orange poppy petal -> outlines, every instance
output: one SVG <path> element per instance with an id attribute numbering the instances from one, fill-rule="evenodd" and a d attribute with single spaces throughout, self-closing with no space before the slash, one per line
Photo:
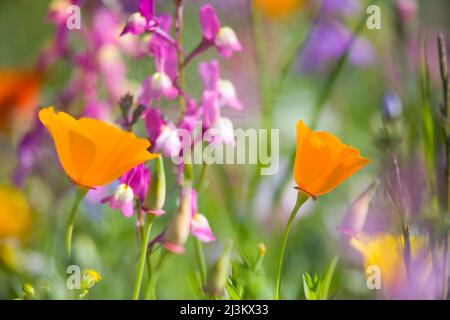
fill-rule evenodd
<path id="1" fill-rule="evenodd" d="M 74 127 L 75 119 L 72 123 L 69 118 L 64 117 L 62 118 L 57 114 L 54 111 L 53 107 L 48 107 L 50 108 L 41 109 L 38 115 L 40 120 L 44 126 L 48 129 L 53 139 L 58 156 L 58 157 L 63 168 L 66 173 L 72 180 L 76 180 L 76 173 L 73 166 L 68 134 L 68 129 Z"/>
<path id="2" fill-rule="evenodd" d="M 73 165 L 76 176 L 72 178 L 74 178 L 79 184 L 84 185 L 89 185 L 86 180 L 90 178 L 86 175 L 93 164 L 96 153 L 96 147 L 92 141 L 88 138 L 82 134 L 72 130 L 69 133 L 69 137 L 70 149 L 72 160 Z"/>
<path id="3" fill-rule="evenodd" d="M 342 152 L 341 142 L 335 137 L 327 133 L 321 132 L 313 132 L 301 122 L 299 125 L 300 129 L 298 133 L 301 144 L 297 146 L 296 161 L 294 171 L 296 174 L 296 182 L 300 188 L 310 193 L 314 194 L 313 189 L 313 185 L 316 184 L 317 180 L 325 174 L 330 171 L 330 167 L 336 162 Z M 302 132 L 304 137 L 301 139 Z"/>
<path id="4" fill-rule="evenodd" d="M 138 139 L 131 133 L 127 132 L 123 132 L 123 134 L 112 148 L 105 151 L 104 155 L 105 159 L 103 163 L 100 163 L 100 166 L 92 168 L 94 171 L 91 176 L 92 180 L 105 181 L 111 181 L 116 179 L 126 171 L 118 170 L 120 172 L 116 173 L 117 169 L 123 167 L 131 169 L 127 163 L 132 162 L 135 156 L 148 148 L 150 144 L 147 139 Z"/>
<path id="5" fill-rule="evenodd" d="M 351 147 L 347 147 L 347 150 L 343 154 L 341 159 L 338 164 L 327 178 L 322 185 L 320 185 L 316 191 L 315 191 L 317 195 L 320 195 L 328 193 L 350 176 L 370 162 L 368 159 L 361 157 L 359 151 L 356 149 Z"/>
<path id="6" fill-rule="evenodd" d="M 312 134 L 312 131 L 306 126 L 302 120 L 297 121 L 296 129 L 297 133 L 296 140 L 296 150 L 297 150 L 295 159 L 294 164 L 294 178 L 297 184 L 299 185 L 301 181 L 302 175 L 302 167 L 303 161 L 300 152 L 301 148 L 302 150 L 303 141 Z"/>
<path id="7" fill-rule="evenodd" d="M 137 155 L 134 159 L 128 161 L 121 166 L 118 166 L 115 170 L 115 171 L 110 172 L 110 176 L 105 180 L 104 180 L 103 184 L 107 184 L 113 181 L 118 178 L 131 169 L 140 164 L 153 159 L 159 156 L 158 154 L 154 154 L 147 151 L 142 151 L 141 153 Z"/>

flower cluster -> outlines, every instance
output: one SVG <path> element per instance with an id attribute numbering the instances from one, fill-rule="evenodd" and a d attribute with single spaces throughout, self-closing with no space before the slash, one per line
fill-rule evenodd
<path id="1" fill-rule="evenodd" d="M 191 53 L 187 54 L 181 44 L 181 30 L 183 2 L 177 3 L 177 13 L 173 19 L 170 14 L 158 13 L 153 0 L 140 0 L 135 12 L 126 12 L 128 8 L 97 3 L 88 6 L 84 1 L 70 0 L 55 0 L 50 5 L 48 19 L 55 26 L 56 34 L 50 47 L 45 50 L 38 61 L 39 69 L 47 69 L 58 61 L 65 60 L 73 66 L 74 71 L 69 83 L 59 97 L 58 104 L 67 109 L 81 101 L 83 105 L 81 115 L 88 118 L 75 119 L 63 112 L 56 113 L 50 108 L 42 110 L 35 128 L 21 142 L 18 153 L 20 161 L 15 173 L 17 183 L 21 183 L 26 173 L 30 172 L 37 152 L 34 148 L 42 138 L 42 122 L 52 135 L 61 164 L 68 177 L 80 188 L 93 190 L 111 183 L 119 176 L 118 185 L 112 193 L 100 201 L 114 209 L 119 209 L 126 218 L 136 215 L 138 228 L 144 228 L 147 213 L 156 216 L 164 213 L 165 189 L 165 173 L 162 159 L 157 160 L 153 174 L 144 162 L 156 156 L 144 150 L 145 148 L 164 157 L 182 156 L 181 140 L 176 129 L 185 129 L 193 134 L 195 121 L 202 121 L 202 131 L 214 128 L 218 133 L 210 143 L 234 144 L 233 122 L 222 114 L 222 108 L 242 109 L 242 105 L 232 82 L 221 77 L 219 62 L 214 59 L 210 61 L 200 61 L 198 65 L 199 77 L 203 83 L 203 91 L 197 100 L 189 95 L 184 83 L 184 69 L 206 50 L 213 48 L 224 59 L 243 49 L 233 29 L 222 25 L 213 7 L 208 4 L 199 9 L 199 22 L 202 30 L 199 43 Z M 186 166 L 182 163 L 174 167 L 180 187 L 180 207 L 163 233 L 157 237 L 153 243 L 162 243 L 167 250 L 179 253 L 184 252 L 184 244 L 190 233 L 204 243 L 215 239 L 206 217 L 197 210 L 197 186 L 193 187 L 191 177 L 184 176 Z M 147 75 L 139 86 L 128 86 L 127 72 L 123 59 L 124 54 L 139 59 L 152 59 L 155 71 Z M 112 121 L 114 114 L 114 107 L 119 102 L 123 116 L 117 121 L 126 131 L 131 131 L 136 123 L 143 121 L 150 145 L 130 134 L 90 118 L 95 118 Z M 68 14 L 66 9 L 69 4 L 75 4 L 89 11 L 89 20 L 83 20 L 82 30 L 69 30 L 66 25 Z M 181 111 L 178 119 L 173 118 L 174 112 L 163 112 L 162 105 L 177 103 L 177 99 Z M 78 38 L 85 46 L 74 49 L 71 38 Z M 70 252 L 71 225 L 65 243 Z M 135 144 L 135 149 L 126 149 L 125 145 Z M 201 141 L 194 139 L 192 148 Z"/>

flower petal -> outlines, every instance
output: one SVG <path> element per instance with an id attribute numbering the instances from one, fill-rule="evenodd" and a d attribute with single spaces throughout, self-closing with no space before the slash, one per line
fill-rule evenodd
<path id="1" fill-rule="evenodd" d="M 203 6 L 200 10 L 200 22 L 202 30 L 202 33 L 205 39 L 212 41 L 215 37 L 219 31 L 220 27 L 220 23 L 216 13 L 214 9 L 211 5 L 208 4 Z"/>

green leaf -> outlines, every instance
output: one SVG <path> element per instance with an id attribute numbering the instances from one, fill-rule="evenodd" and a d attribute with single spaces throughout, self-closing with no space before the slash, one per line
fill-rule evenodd
<path id="1" fill-rule="evenodd" d="M 331 286 L 332 278 L 334 274 L 335 269 L 338 262 L 339 258 L 338 256 L 335 256 L 322 279 L 321 283 L 319 287 L 319 299 L 322 300 L 327 300 L 329 296 L 329 290 Z"/>
<path id="2" fill-rule="evenodd" d="M 242 300 L 243 290 L 243 286 L 242 286 L 238 284 L 233 284 L 233 281 L 229 278 L 228 277 L 226 284 L 226 289 L 231 300 Z"/>

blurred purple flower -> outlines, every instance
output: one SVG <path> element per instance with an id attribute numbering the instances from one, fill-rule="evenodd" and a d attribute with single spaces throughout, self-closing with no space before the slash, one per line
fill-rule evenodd
<path id="1" fill-rule="evenodd" d="M 334 15 L 349 16 L 353 15 L 358 12 L 361 8 L 361 2 L 357 0 L 324 0 L 322 3 L 322 9 L 321 7 L 322 13 L 320 14 Z"/>
<path id="2" fill-rule="evenodd" d="M 38 163 L 39 153 L 42 147 L 42 141 L 45 136 L 45 132 L 44 127 L 41 123 L 36 117 L 34 128 L 23 136 L 17 148 L 17 163 L 13 173 L 12 179 L 14 184 L 18 187 L 22 187 L 25 179 L 31 172 L 37 163 Z"/>
<path id="3" fill-rule="evenodd" d="M 349 236 L 355 236 L 364 230 L 363 229 L 365 224 L 367 215 L 369 210 L 369 206 L 378 185 L 378 183 L 374 182 L 355 199 L 350 206 L 344 216 L 340 228 L 339 226 L 340 231 Z"/>
<path id="4" fill-rule="evenodd" d="M 318 23 L 312 32 L 300 57 L 300 66 L 303 70 L 308 72 L 319 71 L 325 68 L 330 62 L 334 61 L 344 54 L 350 45 L 352 46 L 349 53 L 349 60 L 351 64 L 363 66 L 370 64 L 374 58 L 373 48 L 369 42 L 363 38 L 356 38 L 352 44 L 352 32 L 337 20 L 326 20 Z"/>
<path id="5" fill-rule="evenodd" d="M 384 119 L 389 121 L 397 119 L 401 116 L 403 108 L 402 103 L 400 98 L 396 93 L 392 91 L 387 91 L 383 97 L 382 106 L 382 114 Z"/>
<path id="6" fill-rule="evenodd" d="M 299 58 L 299 65 L 302 70 L 309 72 L 320 71 L 327 67 L 329 63 L 339 58 L 351 47 L 349 51 L 349 62 L 354 65 L 363 66 L 371 64 L 374 59 L 374 51 L 372 45 L 365 39 L 361 37 L 354 37 L 351 31 L 343 23 L 341 17 L 351 16 L 357 13 L 361 8 L 361 4 L 355 0 L 323 0 L 321 10 L 304 48 Z"/>

